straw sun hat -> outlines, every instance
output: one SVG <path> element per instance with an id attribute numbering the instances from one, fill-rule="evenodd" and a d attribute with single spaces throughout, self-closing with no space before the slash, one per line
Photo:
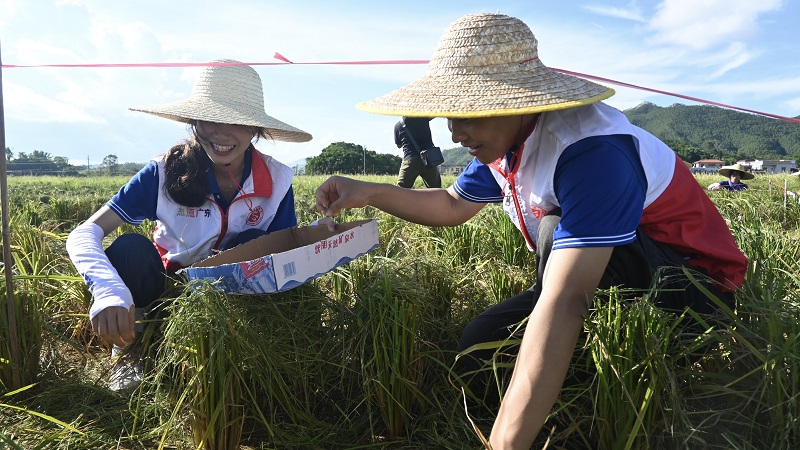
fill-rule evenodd
<path id="1" fill-rule="evenodd" d="M 741 173 L 740 180 L 746 180 L 753 179 L 755 175 L 750 172 L 746 170 L 745 166 L 738 163 L 730 166 L 724 166 L 718 169 L 718 173 L 723 176 L 729 178 L 732 171 L 737 171 Z"/>
<path id="2" fill-rule="evenodd" d="M 261 80 L 257 72 L 251 67 L 229 59 L 210 60 L 210 66 L 204 68 L 196 79 L 190 97 L 182 101 L 129 108 L 130 110 L 144 112 L 177 121 L 189 123 L 196 121 L 202 121 L 260 127 L 266 129 L 274 140 L 290 142 L 305 142 L 313 139 L 310 134 L 287 124 L 266 114 Z"/>
<path id="3" fill-rule="evenodd" d="M 613 95 L 613 89 L 577 77 L 562 74 L 546 67 L 538 58 L 537 41 L 529 27 L 517 18 L 498 14 L 475 14 L 464 16 L 452 23 L 442 35 L 423 76 L 410 84 L 370 101 L 358 104 L 357 108 L 371 113 L 415 117 L 471 118 L 527 114 L 568 108 L 597 102 Z"/>

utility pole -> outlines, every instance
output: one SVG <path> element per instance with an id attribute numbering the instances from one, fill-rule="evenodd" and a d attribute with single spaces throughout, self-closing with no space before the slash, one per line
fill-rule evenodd
<path id="1" fill-rule="evenodd" d="M 88 174 L 88 173 L 90 169 L 90 164 L 89 155 L 87 155 L 87 176 Z"/>

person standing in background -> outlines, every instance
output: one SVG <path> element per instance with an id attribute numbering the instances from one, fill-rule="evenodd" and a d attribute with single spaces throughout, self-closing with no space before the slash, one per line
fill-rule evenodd
<path id="1" fill-rule="evenodd" d="M 427 188 L 441 188 L 441 177 L 437 168 L 425 165 L 420 156 L 420 150 L 434 146 L 433 145 L 429 122 L 432 118 L 403 117 L 394 127 L 394 136 L 397 147 L 403 149 L 403 159 L 398 177 L 398 186 L 406 188 L 412 188 L 417 178 L 421 176 Z"/>

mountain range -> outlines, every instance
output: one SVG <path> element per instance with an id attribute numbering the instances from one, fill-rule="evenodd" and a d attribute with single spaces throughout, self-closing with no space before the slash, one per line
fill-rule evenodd
<path id="1" fill-rule="evenodd" d="M 707 105 L 692 105 L 676 104 L 666 107 L 662 107 L 646 102 L 623 112 L 633 124 L 646 130 L 668 144 L 686 160 L 691 162 L 704 158 L 716 158 L 731 162 L 740 159 L 791 159 L 800 160 L 800 124 L 748 113 Z M 462 146 L 443 150 L 446 165 L 466 165 L 473 159 Z"/>

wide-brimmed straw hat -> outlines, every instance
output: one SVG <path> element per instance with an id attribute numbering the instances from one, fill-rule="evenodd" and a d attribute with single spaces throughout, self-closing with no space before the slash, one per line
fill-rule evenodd
<path id="1" fill-rule="evenodd" d="M 744 166 L 737 162 L 736 164 L 728 166 L 724 166 L 717 170 L 719 174 L 725 177 L 730 177 L 732 171 L 737 171 L 741 173 L 740 178 L 742 180 L 746 180 L 753 179 L 755 175 L 748 171 Z"/>
<path id="2" fill-rule="evenodd" d="M 305 142 L 312 139 L 311 134 L 289 125 L 265 113 L 263 90 L 261 80 L 257 72 L 251 67 L 230 59 L 211 60 L 208 66 L 203 69 L 196 79 L 190 97 L 185 100 L 162 104 L 133 107 L 129 110 L 144 112 L 177 121 L 189 123 L 200 121 L 260 127 L 266 129 L 274 140 L 290 142 Z"/>
<path id="3" fill-rule="evenodd" d="M 464 16 L 452 23 L 443 34 L 423 76 L 410 84 L 375 99 L 357 104 L 358 109 L 373 113 L 417 117 L 473 118 L 537 113 L 589 104 L 608 98 L 615 93 L 612 89 L 581 78 L 560 73 L 545 66 L 538 58 L 537 40 L 527 25 L 517 18 L 498 14 L 474 14 Z"/>

